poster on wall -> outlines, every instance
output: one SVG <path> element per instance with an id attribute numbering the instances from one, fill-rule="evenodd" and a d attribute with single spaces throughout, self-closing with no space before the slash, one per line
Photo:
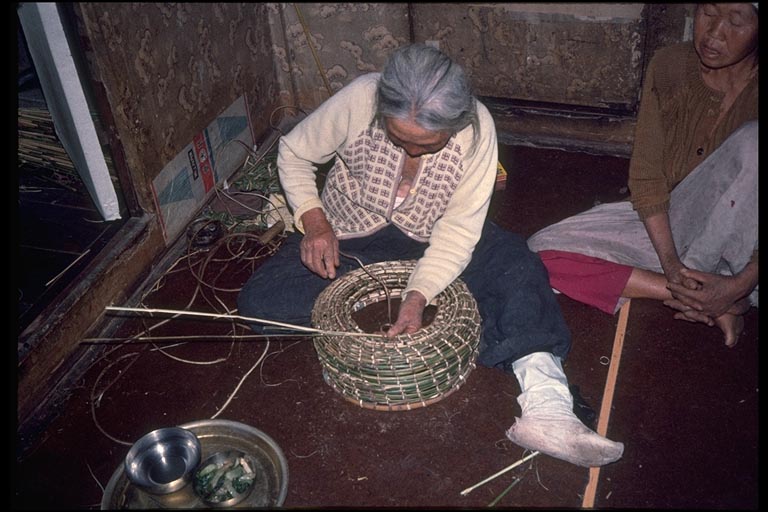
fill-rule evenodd
<path id="1" fill-rule="evenodd" d="M 210 197 L 215 187 L 233 174 L 243 163 L 247 156 L 247 148 L 253 148 L 255 140 L 249 118 L 246 98 L 243 94 L 233 104 L 220 114 L 201 132 L 195 135 L 190 143 L 168 163 L 152 183 L 152 192 L 157 206 L 166 243 L 172 242 L 184 229 Z"/>

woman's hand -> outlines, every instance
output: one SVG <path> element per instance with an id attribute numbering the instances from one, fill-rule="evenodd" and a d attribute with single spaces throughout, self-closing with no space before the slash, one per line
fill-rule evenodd
<path id="1" fill-rule="evenodd" d="M 301 261 L 308 268 L 315 273 L 324 278 L 334 279 L 336 275 L 336 267 L 340 265 L 338 240 L 322 209 L 314 208 L 304 213 L 301 218 L 305 234 L 300 244 Z"/>
<path id="2" fill-rule="evenodd" d="M 684 285 L 670 282 L 667 287 L 679 304 L 700 314 L 712 318 L 716 318 L 729 311 L 743 295 L 738 282 L 734 277 L 704 272 L 686 268 L 681 271 L 684 279 L 694 280 L 700 285 L 694 289 Z M 683 311 L 677 307 L 674 308 Z"/>
<path id="3" fill-rule="evenodd" d="M 647 217 L 643 221 L 644 225 L 661 264 L 666 279 L 671 283 L 681 284 L 687 288 L 696 289 L 699 285 L 695 280 L 685 276 L 682 272 L 685 268 L 678 255 L 674 242 L 670 224 L 669 217 L 667 212 L 660 212 Z"/>
<path id="4" fill-rule="evenodd" d="M 426 299 L 419 291 L 409 291 L 400 305 L 397 321 L 385 333 L 387 337 L 393 337 L 400 334 L 412 334 L 419 330 L 422 326 L 422 320 L 423 312 L 426 306 Z"/>
<path id="5" fill-rule="evenodd" d="M 685 287 L 686 289 L 695 290 L 699 289 L 702 284 L 685 273 L 689 270 L 677 257 L 675 261 L 663 265 L 664 274 L 668 282 L 669 283 Z"/>

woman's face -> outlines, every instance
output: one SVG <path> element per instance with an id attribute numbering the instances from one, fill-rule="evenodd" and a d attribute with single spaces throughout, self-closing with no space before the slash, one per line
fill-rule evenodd
<path id="1" fill-rule="evenodd" d="M 751 3 L 717 3 L 715 4 L 698 4 L 696 11 L 694 25 L 694 43 L 696 51 L 703 65 L 710 68 L 718 69 L 730 66 L 743 61 L 749 57 L 756 54 L 758 42 L 758 15 Z"/>
<path id="2" fill-rule="evenodd" d="M 426 154 L 430 154 L 438 152 L 445 146 L 452 135 L 450 132 L 442 131 L 431 131 L 423 128 L 411 120 L 398 119 L 385 116 L 384 121 L 385 128 L 388 137 L 393 144 L 401 148 L 411 157 L 419 157 Z"/>

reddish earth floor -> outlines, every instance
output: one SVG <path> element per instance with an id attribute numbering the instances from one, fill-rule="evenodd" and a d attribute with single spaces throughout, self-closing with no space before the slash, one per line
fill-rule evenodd
<path id="1" fill-rule="evenodd" d="M 101 350 L 90 370 L 70 389 L 57 417 L 40 433 L 18 433 L 28 449 L 16 455 L 14 508 L 55 509 L 99 508 L 107 483 L 120 465 L 131 443 L 153 429 L 213 418 L 231 420 L 253 426 L 270 436 L 283 451 L 289 472 L 285 507 L 484 507 L 495 501 L 518 477 L 522 480 L 498 500 L 497 507 L 581 508 L 590 471 L 541 454 L 463 497 L 460 492 L 527 455 L 503 435 L 520 411 L 515 399 L 520 390 L 514 377 L 497 370 L 479 367 L 470 373 L 465 384 L 437 403 L 410 411 L 388 412 L 366 409 L 344 399 L 326 383 L 311 338 L 295 337 L 232 341 L 211 338 L 172 348 L 167 345 L 135 342 L 119 345 L 83 345 L 82 352 Z M 747 314 L 744 334 L 735 349 L 726 348 L 717 329 L 673 320 L 671 311 L 658 303 L 636 299 L 631 304 L 608 426 L 608 437 L 626 443 L 623 459 L 598 471 L 595 508 L 704 509 L 758 509 L 758 322 L 755 308 Z M 503 147 L 499 156 L 509 173 L 507 186 L 494 200 L 492 215 L 501 226 L 526 236 L 552 222 L 601 202 L 626 198 L 627 159 L 523 147 Z M 618 319 L 558 295 L 558 299 L 573 335 L 573 347 L 564 369 L 591 409 L 600 411 Z M 204 286 L 190 306 L 198 281 L 180 264 L 145 301 L 153 308 L 212 310 L 204 301 L 218 297 L 231 308 L 236 294 Z M 229 323 L 176 319 L 151 332 L 156 336 L 228 333 Z M 112 337 L 133 335 L 160 319 L 130 317 Z M 241 287 L 250 269 L 217 277 L 221 289 Z"/>

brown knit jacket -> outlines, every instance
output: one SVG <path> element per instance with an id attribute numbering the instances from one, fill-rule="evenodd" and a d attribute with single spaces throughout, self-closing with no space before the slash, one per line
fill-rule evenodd
<path id="1" fill-rule="evenodd" d="M 717 120 L 724 94 L 708 88 L 701 78 L 698 57 L 691 41 L 659 49 L 651 60 L 645 78 L 629 171 L 629 185 L 633 207 L 643 219 L 655 213 L 669 210 L 670 191 L 722 143 L 727 137 L 744 123 L 758 118 L 758 80 L 756 75 L 740 94 L 714 131 L 712 127 Z"/>

